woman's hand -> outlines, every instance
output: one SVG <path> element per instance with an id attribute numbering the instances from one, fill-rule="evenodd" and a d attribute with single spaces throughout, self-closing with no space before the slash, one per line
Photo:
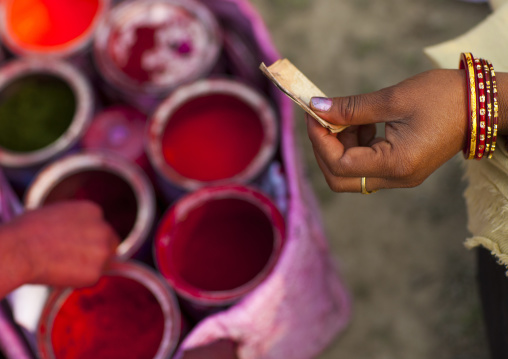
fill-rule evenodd
<path id="1" fill-rule="evenodd" d="M 369 94 L 330 99 L 312 98 L 311 105 L 314 111 L 325 120 L 331 123 L 351 126 L 342 132 L 336 135 L 323 128 L 311 117 L 306 115 L 308 134 L 313 146 L 316 159 L 331 189 L 337 192 L 361 192 L 361 177 L 366 177 L 366 190 L 371 191 L 384 188 L 413 187 L 422 183 L 428 176 L 462 149 L 465 145 L 467 126 L 467 98 L 465 72 L 458 70 L 433 70 L 418 75 L 391 87 Z M 377 137 L 375 123 L 385 123 L 385 138 Z"/>
<path id="2" fill-rule="evenodd" d="M 51 205 L 35 210 L 26 212 L 10 222 L 3 224 L 0 229 L 0 298 L 11 290 L 20 285 L 28 283 L 78 287 L 92 285 L 97 281 L 114 255 L 119 239 L 113 230 L 103 219 L 102 210 L 95 204 L 85 201 L 76 201 Z"/>

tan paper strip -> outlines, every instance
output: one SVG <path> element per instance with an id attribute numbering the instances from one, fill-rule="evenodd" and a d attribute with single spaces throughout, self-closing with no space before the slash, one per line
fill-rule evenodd
<path id="1" fill-rule="evenodd" d="M 287 59 L 280 59 L 268 67 L 262 62 L 260 66 L 261 71 L 282 91 L 304 110 L 320 123 L 324 127 L 333 133 L 338 133 L 345 129 L 347 126 L 334 125 L 324 120 L 315 113 L 308 105 L 312 97 L 328 97 L 320 90 L 302 73 Z"/>

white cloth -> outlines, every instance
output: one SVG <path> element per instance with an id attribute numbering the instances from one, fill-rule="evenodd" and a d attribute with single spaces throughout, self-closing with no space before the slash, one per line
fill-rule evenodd
<path id="1" fill-rule="evenodd" d="M 466 247 L 471 248 L 482 246 L 491 251 L 501 263 L 508 267 L 508 154 L 504 138 L 498 137 L 496 150 L 492 159 L 473 160 L 465 161 L 466 177 L 469 183 L 464 195 L 466 200 L 468 215 L 468 228 L 473 236 L 465 241 Z M 424 50 L 425 54 L 440 68 L 458 68 L 460 52 L 472 52 L 475 56 L 491 60 L 496 71 L 508 72 L 508 64 L 507 48 L 508 40 L 508 0 L 492 0 L 491 5 L 495 11 L 482 22 L 463 35 L 444 43 L 429 47 Z"/>
<path id="2" fill-rule="evenodd" d="M 432 60 L 436 67 L 454 69 L 458 69 L 460 53 L 465 52 L 471 52 L 477 57 L 488 59 L 493 63 L 495 70 L 504 72 L 508 72 L 508 56 L 506 56 L 506 49 L 508 42 L 508 0 L 497 0 L 506 2 L 479 24 L 464 34 L 454 39 L 424 49 L 425 54 Z"/>

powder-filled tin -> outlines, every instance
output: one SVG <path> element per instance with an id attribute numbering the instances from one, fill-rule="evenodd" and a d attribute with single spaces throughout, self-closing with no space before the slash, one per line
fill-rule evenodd
<path id="1" fill-rule="evenodd" d="M 122 240 L 116 252 L 119 258 L 129 258 L 142 253 L 147 249 L 143 245 L 147 240 L 153 224 L 155 213 L 155 201 L 153 189 L 149 180 L 142 170 L 136 165 L 113 153 L 103 152 L 85 152 L 67 156 L 52 163 L 40 171 L 27 190 L 24 203 L 27 209 L 39 208 L 45 204 L 72 199 L 79 199 L 90 200 L 98 204 L 102 207 L 106 221 L 110 223 Z"/>
<path id="2" fill-rule="evenodd" d="M 170 357 L 179 340 L 181 323 L 179 308 L 172 291 L 162 278 L 151 269 L 133 261 L 114 263 L 94 286 L 85 288 L 56 290 L 51 294 L 42 313 L 37 332 L 37 345 L 41 359 L 100 359 L 111 358 L 136 359 L 140 357 L 154 359 L 165 359 Z"/>
<path id="3" fill-rule="evenodd" d="M 207 187 L 191 193 L 180 199 L 166 212 L 158 227 L 154 244 L 154 254 L 158 269 L 176 291 L 195 312 L 190 314 L 195 316 L 229 305 L 248 293 L 262 282 L 276 265 L 285 241 L 285 220 L 270 199 L 260 192 L 250 187 L 234 185 Z"/>
<path id="4" fill-rule="evenodd" d="M 118 154 L 132 162 L 136 163 L 147 172 L 148 168 L 148 160 L 145 154 L 144 145 L 144 134 L 147 121 L 147 116 L 129 105 L 115 105 L 103 109 L 95 115 L 91 124 L 81 140 L 81 148 L 88 150 L 107 150 Z"/>
<path id="5" fill-rule="evenodd" d="M 267 166 L 275 153 L 278 142 L 278 125 L 275 114 L 267 100 L 255 90 L 237 81 L 228 79 L 209 79 L 182 86 L 172 93 L 157 109 L 149 121 L 146 143 L 149 160 L 160 176 L 163 186 L 169 197 L 177 195 L 182 192 L 195 190 L 207 185 L 218 185 L 228 183 L 249 183 L 258 177 Z"/>
<path id="6" fill-rule="evenodd" d="M 13 53 L 22 56 L 34 56 L 68 57 L 77 54 L 86 48 L 91 42 L 96 29 L 105 14 L 110 8 L 110 0 L 74 0 L 70 1 L 52 0 L 3 0 L 0 4 L 0 33 L 5 44 Z"/>
<path id="7" fill-rule="evenodd" d="M 113 90 L 123 98 L 149 112 L 153 104 L 181 84 L 193 81 L 208 74 L 217 61 L 221 45 L 219 27 L 212 13 L 201 3 L 191 0 L 135 0 L 120 3 L 113 8 L 99 28 L 94 43 L 94 58 L 100 73 Z"/>
<path id="8" fill-rule="evenodd" d="M 91 121 L 94 106 L 90 84 L 80 71 L 68 63 L 52 59 L 21 58 L 10 61 L 0 68 L 0 162 L 9 178 L 17 182 L 27 183 L 36 169 L 75 146 Z"/>

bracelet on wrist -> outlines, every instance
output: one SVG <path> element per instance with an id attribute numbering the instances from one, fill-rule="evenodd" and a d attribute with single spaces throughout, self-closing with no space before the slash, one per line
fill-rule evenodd
<path id="1" fill-rule="evenodd" d="M 495 150 L 497 137 L 498 115 L 499 110 L 498 105 L 497 86 L 494 68 L 491 62 L 487 60 L 479 58 L 475 58 L 471 52 L 461 53 L 459 65 L 459 69 L 465 70 L 466 74 L 467 102 L 468 106 L 467 111 L 467 128 L 466 141 L 463 150 L 464 157 L 467 159 L 475 159 L 479 160 L 485 157 L 491 158 Z"/>

